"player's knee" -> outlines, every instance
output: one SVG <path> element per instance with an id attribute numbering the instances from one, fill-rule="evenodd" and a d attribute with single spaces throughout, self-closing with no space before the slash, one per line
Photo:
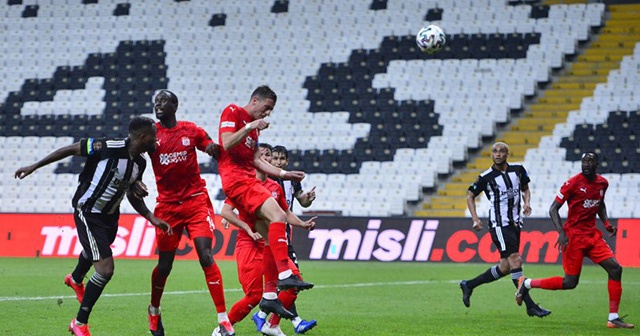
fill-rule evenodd
<path id="1" fill-rule="evenodd" d="M 213 265 L 214 261 L 213 258 L 210 253 L 203 253 L 199 255 L 199 262 L 202 268 L 203 267 L 204 268 Z"/>
<path id="2" fill-rule="evenodd" d="M 172 262 L 170 262 L 160 261 L 157 266 L 157 271 L 160 276 L 164 277 L 168 277 L 170 274 L 172 270 Z"/>
<path id="3" fill-rule="evenodd" d="M 623 269 L 622 266 L 616 263 L 616 264 L 608 269 L 609 277 L 613 280 L 617 280 L 617 281 L 621 280 L 622 273 Z"/>
<path id="4" fill-rule="evenodd" d="M 569 279 L 564 279 L 563 284 L 563 289 L 572 289 L 576 288 L 580 280 L 571 278 Z"/>

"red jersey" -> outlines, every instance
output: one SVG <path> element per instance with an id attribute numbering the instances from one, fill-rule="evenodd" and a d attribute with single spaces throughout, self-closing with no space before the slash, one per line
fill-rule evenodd
<path id="1" fill-rule="evenodd" d="M 263 183 L 264 187 L 271 192 L 272 196 L 278 203 L 283 211 L 287 212 L 289 208 L 285 195 L 284 191 L 279 183 L 272 179 L 268 178 Z"/>
<path id="2" fill-rule="evenodd" d="M 564 229 L 567 235 L 593 235 L 596 230 L 596 216 L 599 210 L 601 203 L 604 202 L 605 193 L 608 187 L 608 181 L 600 175 L 596 175 L 596 178 L 592 181 L 587 179 L 581 172 L 571 178 L 563 184 L 555 199 L 558 203 L 562 204 L 566 201 L 569 207 L 567 219 L 564 225 Z"/>
<path id="3" fill-rule="evenodd" d="M 188 198 L 195 194 L 206 191 L 206 183 L 201 177 L 197 157 L 196 148 L 202 151 L 213 141 L 203 129 L 192 122 L 178 121 L 176 126 L 170 129 L 163 127 L 160 122 L 156 123 L 158 140 L 156 144 L 156 150 L 149 154 L 151 159 L 156 181 L 158 193 L 157 202 L 177 202 Z"/>
<path id="4" fill-rule="evenodd" d="M 218 168 L 224 190 L 233 183 L 246 178 L 256 179 L 256 170 L 253 163 L 255 151 L 258 144 L 259 130 L 251 130 L 243 140 L 231 149 L 225 150 L 221 145 L 218 161 Z M 220 118 L 219 129 L 219 143 L 222 144 L 222 133 L 229 132 L 235 133 L 253 120 L 246 110 L 236 105 L 232 104 L 224 109 Z"/>

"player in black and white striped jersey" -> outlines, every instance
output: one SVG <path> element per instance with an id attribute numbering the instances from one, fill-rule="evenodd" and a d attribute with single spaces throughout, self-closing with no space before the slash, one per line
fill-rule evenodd
<path id="1" fill-rule="evenodd" d="M 120 204 L 125 195 L 138 212 L 155 226 L 170 233 L 170 225 L 152 214 L 141 199 L 149 194 L 142 186 L 141 179 L 146 166 L 146 161 L 142 154 L 154 150 L 157 139 L 155 121 L 145 117 L 134 117 L 129 124 L 129 137 L 123 140 L 111 139 L 84 138 L 73 144 L 58 149 L 34 164 L 20 168 L 15 173 L 15 178 L 23 179 L 41 167 L 73 155 L 87 158 L 84 168 L 79 177 L 79 183 L 72 201 L 75 222 L 79 240 L 83 248 L 73 273 L 65 276 L 65 283 L 74 290 L 81 305 L 77 315 L 71 322 L 68 330 L 75 335 L 89 335 L 88 321 L 91 311 L 114 272 L 114 263 L 111 246 L 116 237 L 120 212 Z M 93 265 L 95 272 L 85 288 L 82 280 Z"/>
<path id="2" fill-rule="evenodd" d="M 491 157 L 494 163 L 490 168 L 481 173 L 476 181 L 468 188 L 467 199 L 467 205 L 473 221 L 473 229 L 477 231 L 481 230 L 483 225 L 476 211 L 475 199 L 480 193 L 484 192 L 490 203 L 488 226 L 493 242 L 500 254 L 500 262 L 471 280 L 464 280 L 460 282 L 463 303 L 466 307 L 470 307 L 470 297 L 475 287 L 497 280 L 510 273 L 513 282 L 516 287 L 518 279 L 523 275 L 522 266 L 522 259 L 519 252 L 521 228 L 523 224 L 523 215 L 527 216 L 531 214 L 530 200 L 531 196 L 529 186 L 530 179 L 525 168 L 519 164 L 509 164 L 507 160 L 509 155 L 509 146 L 503 142 L 496 142 L 492 147 Z M 532 316 L 543 317 L 549 315 L 551 311 L 544 309 L 537 304 L 527 295 L 524 299 L 527 309 L 527 315 Z"/>

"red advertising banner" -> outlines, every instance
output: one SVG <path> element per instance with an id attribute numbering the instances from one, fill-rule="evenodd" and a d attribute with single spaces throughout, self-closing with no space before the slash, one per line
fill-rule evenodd
<path id="1" fill-rule="evenodd" d="M 471 221 L 466 218 L 369 218 L 347 217 L 319 217 L 315 231 L 294 230 L 294 243 L 298 258 L 305 260 L 405 261 L 454 262 L 480 262 L 493 263 L 499 261 L 499 255 L 492 243 L 490 234 L 486 229 L 478 232 L 471 229 Z M 0 214 L 0 257 L 76 257 L 82 248 L 77 240 L 73 214 Z M 117 237 L 112 247 L 116 258 L 156 259 L 155 228 L 142 217 L 137 215 L 121 215 Z M 521 253 L 525 263 L 560 263 L 561 257 L 554 245 L 558 236 L 548 219 L 528 219 L 521 233 Z M 619 228 L 616 237 L 610 238 L 605 233 L 605 239 L 614 251 L 619 262 L 625 267 L 640 267 L 640 219 L 619 219 L 615 223 Z M 215 231 L 213 251 L 217 260 L 233 259 L 237 230 L 220 229 Z M 198 259 L 192 243 L 184 232 L 176 258 L 189 259 Z M 217 227 L 221 229 L 220 216 L 214 218 Z"/>
<path id="2" fill-rule="evenodd" d="M 76 257 L 83 248 L 77 239 L 73 214 L 0 214 L 0 256 L 11 257 Z M 117 236 L 112 246 L 114 256 L 118 258 L 126 258 L 153 259 L 157 258 L 155 239 L 155 228 L 143 217 L 136 215 L 124 215 L 120 217 Z M 213 251 L 217 260 L 233 259 L 237 230 L 215 230 Z M 177 252 L 177 258 L 190 259 L 198 259 L 193 243 L 184 233 Z M 214 220 L 217 226 L 221 228 L 220 219 L 218 215 Z"/>

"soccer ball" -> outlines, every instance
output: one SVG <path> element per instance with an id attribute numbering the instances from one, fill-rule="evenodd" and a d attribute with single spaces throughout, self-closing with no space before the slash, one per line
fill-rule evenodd
<path id="1" fill-rule="evenodd" d="M 420 29 L 416 36 L 416 41 L 417 45 L 421 51 L 428 54 L 432 54 L 442 49 L 446 43 L 446 39 L 445 35 L 443 31 L 439 26 L 433 25 L 429 25 Z"/>

